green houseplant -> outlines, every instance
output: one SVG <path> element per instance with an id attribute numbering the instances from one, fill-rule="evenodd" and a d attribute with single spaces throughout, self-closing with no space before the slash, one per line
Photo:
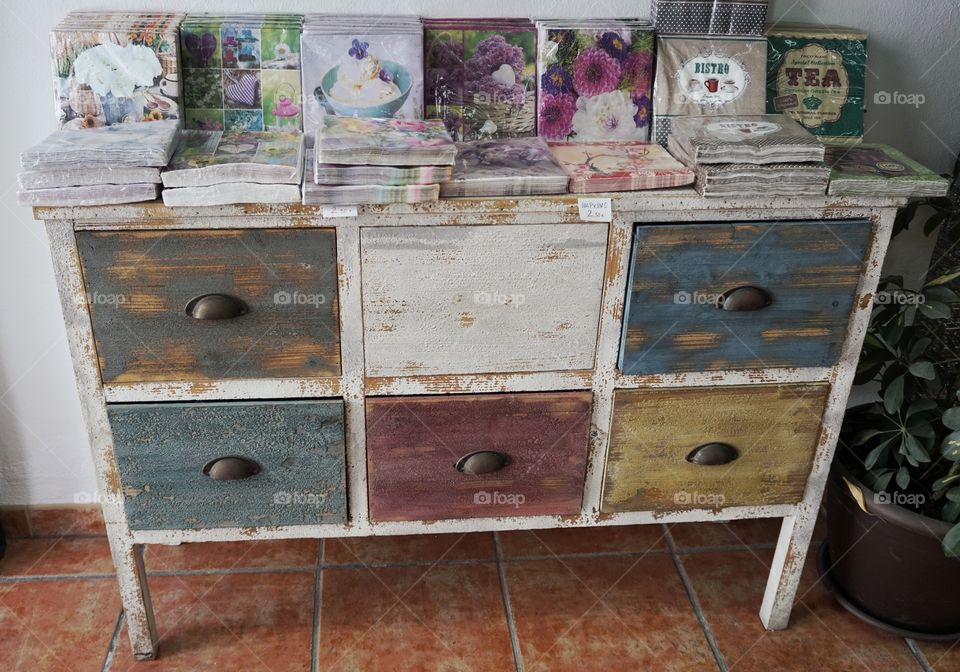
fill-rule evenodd
<path id="1" fill-rule="evenodd" d="M 898 633 L 924 637 L 955 637 L 960 631 L 960 611 L 955 600 L 960 591 L 960 358 L 942 337 L 938 324 L 951 319 L 959 301 L 960 268 L 939 269 L 917 292 L 906 288 L 902 277 L 886 277 L 880 282 L 854 383 L 878 386 L 878 400 L 847 410 L 827 493 L 828 545 L 821 552 L 821 565 L 845 606 L 867 620 Z M 924 226 L 928 235 L 935 230 L 957 242 L 960 236 L 960 161 L 947 197 L 915 202 L 901 212 L 894 227 L 894 235 L 908 226 L 922 205 L 933 209 Z"/>

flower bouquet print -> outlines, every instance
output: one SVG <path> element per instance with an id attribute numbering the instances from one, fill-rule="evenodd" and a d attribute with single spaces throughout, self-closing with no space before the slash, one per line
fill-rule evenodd
<path id="1" fill-rule="evenodd" d="M 304 65 L 302 74 L 305 114 L 305 132 L 312 137 L 323 116 L 327 114 L 362 117 L 416 119 L 422 117 L 423 95 L 423 33 L 419 17 L 408 16 L 364 16 L 312 14 L 306 16 L 302 44 Z"/>
<path id="2" fill-rule="evenodd" d="M 425 112 L 427 118 L 443 119 L 455 140 L 465 140 L 533 136 L 536 131 L 536 27 L 527 19 L 426 19 L 424 23 Z"/>
<path id="3" fill-rule="evenodd" d="M 300 61 L 300 34 L 302 17 L 295 15 L 231 15 L 189 14 L 181 26 L 181 51 L 183 55 L 185 124 L 188 129 L 239 131 L 299 131 L 302 127 Z"/>
<path id="4" fill-rule="evenodd" d="M 666 145 L 672 119 L 689 115 L 702 115 L 763 114 L 766 109 L 766 66 L 767 44 L 765 39 L 734 37 L 701 37 L 663 35 L 658 37 L 658 50 L 654 97 L 654 138 L 662 145 Z"/>
<path id="5" fill-rule="evenodd" d="M 88 12 L 76 12 L 67 15 L 49 34 L 54 72 L 56 113 L 61 127 L 76 129 L 95 128 L 117 124 L 181 118 L 178 54 L 178 25 L 183 14 L 167 13 L 143 16 Z"/>
<path id="6" fill-rule="evenodd" d="M 577 22 L 539 21 L 538 79 L 539 94 L 538 134 L 550 141 L 646 140 L 649 136 L 654 57 L 653 52 L 654 43 L 653 34 L 648 24 L 629 21 Z"/>
<path id="7" fill-rule="evenodd" d="M 553 143 L 549 147 L 569 176 L 569 192 L 580 193 L 641 190 L 677 187 L 691 184 L 694 180 L 694 172 L 675 159 L 656 143 L 636 141 L 632 142 Z"/>

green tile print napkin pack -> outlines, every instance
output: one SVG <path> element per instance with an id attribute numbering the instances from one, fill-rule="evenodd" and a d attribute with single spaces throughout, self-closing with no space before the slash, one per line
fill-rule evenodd
<path id="1" fill-rule="evenodd" d="M 180 101 L 178 26 L 184 15 L 176 13 L 141 13 L 78 11 L 69 13 L 50 32 L 50 44 L 53 69 L 56 116 L 61 127 L 71 129 L 97 128 L 116 124 L 181 118 Z"/>
<path id="2" fill-rule="evenodd" d="M 180 36 L 184 82 L 185 127 L 189 129 L 239 131 L 302 130 L 300 51 L 302 16 L 289 14 L 238 14 L 232 15 L 190 14 L 182 23 Z"/>
<path id="3" fill-rule="evenodd" d="M 776 27 L 768 32 L 767 112 L 786 112 L 813 133 L 831 142 L 857 143 L 864 133 L 864 113 L 867 54 L 867 36 L 862 32 L 846 28 L 793 25 Z"/>

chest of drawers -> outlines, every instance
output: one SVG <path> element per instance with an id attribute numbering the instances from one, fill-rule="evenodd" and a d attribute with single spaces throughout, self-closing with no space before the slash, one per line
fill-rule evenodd
<path id="1" fill-rule="evenodd" d="M 319 209 L 297 206 L 239 206 L 166 209 L 160 203 L 94 208 L 39 208 L 35 216 L 45 220 L 133 650 L 141 660 L 156 656 L 156 634 L 141 554 L 146 544 L 303 537 L 311 538 L 571 527 L 774 517 L 784 520 L 760 615 L 768 629 L 786 628 L 899 200 L 846 198 L 705 200 L 684 189 L 658 193 L 613 194 L 611 223 L 580 222 L 576 197 L 452 200 L 424 206 L 393 205 L 363 208 L 355 218 L 324 219 Z"/>

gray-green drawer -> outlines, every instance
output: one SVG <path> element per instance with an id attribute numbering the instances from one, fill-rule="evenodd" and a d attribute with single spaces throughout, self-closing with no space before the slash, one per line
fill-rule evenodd
<path id="1" fill-rule="evenodd" d="M 130 529 L 183 529 L 345 523 L 347 518 L 345 475 L 343 403 L 339 400 L 306 401 L 132 404 L 117 404 L 107 406 Z M 217 480 L 213 476 L 233 476 L 228 480 Z M 235 458 L 231 461 L 215 463 L 220 458 Z"/>

